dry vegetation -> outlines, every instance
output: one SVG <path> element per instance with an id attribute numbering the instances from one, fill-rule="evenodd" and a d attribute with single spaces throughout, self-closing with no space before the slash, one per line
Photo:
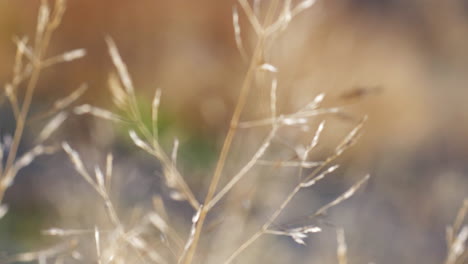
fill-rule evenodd
<path id="1" fill-rule="evenodd" d="M 76 172 L 97 194 L 107 219 L 85 229 L 51 228 L 44 231 L 44 235 L 61 238 L 57 244 L 40 250 L 7 256 L 0 263 L 29 262 L 50 263 L 198 263 L 271 262 L 271 258 L 262 259 L 254 245 L 263 238 L 287 237 L 298 244 L 305 245 L 309 235 L 323 231 L 325 225 L 320 222 L 330 209 L 350 198 L 369 180 L 369 175 L 362 177 L 340 195 L 318 208 L 298 215 L 301 224 L 282 222 L 281 217 L 298 193 L 309 190 L 338 169 L 338 158 L 357 142 L 367 118 L 354 118 L 339 107 L 321 107 L 325 94 L 319 94 L 302 107 L 290 113 L 282 113 L 278 106 L 278 69 L 275 65 L 272 54 L 275 42 L 290 26 L 290 22 L 306 10 L 313 7 L 315 1 L 307 0 L 296 2 L 274 0 L 267 2 L 240 0 L 233 10 L 233 23 L 236 44 L 242 57 L 248 65 L 235 108 L 211 178 L 206 193 L 195 193 L 184 175 L 179 171 L 177 162 L 179 141 L 175 139 L 171 150 L 167 151 L 159 138 L 158 117 L 160 102 L 164 97 L 160 89 L 156 90 L 152 103 L 151 124 L 145 122 L 132 79 L 113 39 L 107 36 L 105 40 L 115 69 L 107 79 L 115 110 L 109 110 L 88 104 L 74 105 L 86 91 L 87 86 L 83 85 L 65 98 L 57 99 L 50 109 L 42 113 L 33 113 L 30 108 L 41 72 L 57 64 L 81 58 L 86 54 L 82 48 L 47 58 L 47 50 L 52 35 L 61 22 L 66 6 L 65 0 L 57 0 L 52 7 L 44 0 L 40 6 L 35 37 L 30 40 L 25 37 L 16 39 L 17 51 L 12 80 L 5 85 L 3 97 L 10 105 L 16 121 L 16 127 L 11 142 L 2 142 L 0 155 L 6 154 L 6 162 L 1 164 L 0 202 L 21 169 L 27 166 L 39 156 L 47 154 L 67 155 Z M 136 212 L 119 207 L 113 195 L 114 161 L 112 153 L 105 154 L 105 165 L 87 164 L 71 142 L 54 143 L 52 135 L 67 119 L 86 114 L 107 121 L 119 127 L 129 128 L 128 136 L 136 146 L 160 164 L 160 172 L 169 191 L 168 197 L 153 196 L 153 208 Z M 285 177 L 289 183 L 290 189 L 284 193 L 276 194 L 280 199 L 265 202 L 252 199 L 262 209 L 250 210 L 239 210 L 237 187 L 254 183 L 260 188 L 271 186 L 270 180 L 284 182 Z M 468 236 L 468 226 L 464 225 L 468 207 L 466 199 L 453 224 L 447 228 L 447 252 L 446 264 L 466 263 L 465 247 Z M 330 115 L 343 117 L 354 126 L 334 149 L 324 158 L 315 161 L 312 154 L 320 142 L 322 133 L 327 133 L 327 122 L 319 121 Z M 268 89 L 268 114 L 246 122 L 243 118 L 247 105 L 251 110 L 249 95 L 252 89 Z M 48 120 L 36 137 L 34 147 L 21 156 L 17 155 L 27 124 L 36 120 Z M 175 221 L 172 212 L 163 202 L 169 199 L 189 204 L 193 215 L 190 221 Z M 344 229 L 330 226 L 336 230 L 337 242 L 336 263 L 349 263 Z M 233 152 L 240 150 L 234 146 L 254 137 L 254 143 L 245 152 L 243 159 L 235 160 Z M 296 142 L 295 138 L 308 138 L 309 144 L 289 146 L 283 142 Z M 248 22 L 249 28 L 245 29 L 239 21 L 241 12 Z M 8 205 L 2 202 L 0 217 L 8 213 Z M 124 214 L 133 214 L 130 222 Z M 246 182 L 246 178 L 255 178 L 255 181 Z M 263 79 L 259 88 L 257 78 Z M 19 90 L 25 86 L 24 96 Z M 275 174 L 266 179 L 264 174 Z M 246 254 L 253 248 L 254 253 Z M 243 32 L 252 31 L 252 35 Z"/>

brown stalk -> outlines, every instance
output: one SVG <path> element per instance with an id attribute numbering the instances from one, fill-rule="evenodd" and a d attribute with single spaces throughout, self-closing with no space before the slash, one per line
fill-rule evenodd
<path id="1" fill-rule="evenodd" d="M 261 46 L 260 41 L 255 50 L 254 55 L 243 83 L 237 104 L 230 123 L 230 127 L 225 139 L 216 168 L 205 199 L 204 204 L 209 204 L 215 194 L 226 160 L 228 154 L 234 137 L 237 131 L 241 113 L 245 105 L 249 91 L 251 87 L 251 83 L 258 61 L 259 56 L 261 53 Z M 184 264 L 190 264 L 192 261 L 204 223 L 208 212 L 210 208 L 207 207 L 202 209 L 199 220 L 196 227 L 193 243 L 186 255 Z"/>
<path id="2" fill-rule="evenodd" d="M 224 141 L 220 156 L 215 169 L 204 203 L 205 205 L 209 204 L 214 197 L 217 187 L 219 183 L 226 160 L 235 135 L 236 134 L 241 114 L 245 106 L 250 89 L 252 80 L 256 69 L 263 59 L 266 36 L 262 32 L 258 37 L 258 41 L 252 56 L 251 62 L 248 69 L 241 88 L 240 93 L 230 124 L 229 130 Z M 199 219 L 197 223 L 192 243 L 187 253 L 180 263 L 188 264 L 192 263 L 206 217 L 209 211 L 210 207 L 203 207 L 201 211 Z M 270 23 L 278 4 L 278 0 L 273 0 L 270 5 L 267 14 L 265 18 L 264 25 Z M 245 1 L 240 0 L 241 5 L 245 6 Z"/>
<path id="3" fill-rule="evenodd" d="M 53 33 L 60 23 L 63 14 L 64 6 L 64 1 L 57 1 L 54 8 L 54 12 L 52 15 L 52 19 L 47 25 L 43 36 L 38 43 L 35 44 L 34 51 L 35 58 L 32 64 L 33 69 L 26 90 L 22 107 L 17 119 L 17 124 L 5 167 L 5 174 L 11 168 L 15 160 L 20 142 L 23 134 L 27 116 L 30 108 L 33 97 L 38 81 L 42 67 L 42 58 L 47 48 Z M 0 202 L 3 199 L 7 186 L 0 185 Z"/>

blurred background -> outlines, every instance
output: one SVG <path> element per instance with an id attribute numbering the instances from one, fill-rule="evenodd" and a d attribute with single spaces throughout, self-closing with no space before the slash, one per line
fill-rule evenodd
<path id="1" fill-rule="evenodd" d="M 279 263 L 334 263 L 336 246 L 334 226 L 345 227 L 351 263 L 442 263 L 446 253 L 445 227 L 452 222 L 463 200 L 468 194 L 468 88 L 468 2 L 463 0 L 318 0 L 313 7 L 296 18 L 276 41 L 270 58 L 278 70 L 279 111 L 283 113 L 294 111 L 321 93 L 326 93 L 324 106 L 342 106 L 353 117 L 369 116 L 358 144 L 339 160 L 340 170 L 321 185 L 300 195 L 286 215 L 292 219 L 331 200 L 366 173 L 371 173 L 371 181 L 355 197 L 332 210 L 326 219 L 330 227 L 308 239 L 308 247 L 298 246 L 287 238 L 260 244 L 261 251 L 252 250 L 245 261 Z M 113 36 L 134 80 L 143 112 L 148 114 L 155 88 L 163 89 L 160 126 L 163 144 L 170 150 L 174 135 L 181 140 L 180 167 L 200 200 L 203 198 L 248 65 L 243 61 L 235 44 L 232 22 L 232 6 L 237 2 L 212 0 L 186 1 L 142 0 L 137 2 L 118 0 L 70 0 L 62 25 L 54 36 L 48 54 L 52 55 L 78 48 L 86 48 L 87 56 L 80 60 L 45 70 L 40 80 L 32 111 L 40 111 L 86 82 L 90 87 L 80 102 L 113 109 L 106 81 L 113 67 L 104 41 L 105 36 Z M 83 194 L 93 192 L 74 172 L 64 154 L 40 158 L 20 173 L 4 199 L 11 211 L 0 221 L 0 254 L 8 254 L 40 248 L 51 241 L 40 234 L 40 230 L 56 226 L 75 228 L 95 228 L 95 217 L 102 208 L 88 209 L 97 196 Z M 88 164 L 103 164 L 107 151 L 115 153 L 118 199 L 123 207 L 151 206 L 151 195 L 165 195 L 163 184 L 156 174 L 158 163 L 132 147 L 124 129 L 91 117 L 74 116 L 69 118 L 56 136 L 56 140 L 66 140 L 80 151 Z M 0 0 L 0 82 L 3 86 L 11 77 L 15 53 L 14 36 L 34 35 L 39 1 L 21 0 Z M 246 183 L 240 187 L 239 196 L 255 191 L 256 200 L 267 206 L 261 217 L 269 214 L 293 186 L 280 179 L 277 184 L 267 183 L 274 193 L 268 195 Z M 330 121 L 315 157 L 323 157 L 352 126 L 349 120 L 327 116 Z M 243 119 L 248 120 L 268 112 L 269 88 L 258 79 Z M 0 134 L 4 141 L 13 133 L 15 124 L 8 103 L 0 107 Z M 234 149 L 232 160 L 241 160 L 250 142 L 260 142 L 261 136 L 245 136 Z M 251 53 L 254 40 L 246 18 L 241 12 L 240 20 L 247 53 Z M 181 218 L 192 215 L 188 206 L 168 200 L 168 207 L 174 209 Z M 28 130 L 20 151 L 26 151 L 36 130 L 33 125 Z M 233 162 L 226 167 L 227 172 L 236 172 L 240 165 Z M 270 175 L 274 170 L 260 172 Z"/>

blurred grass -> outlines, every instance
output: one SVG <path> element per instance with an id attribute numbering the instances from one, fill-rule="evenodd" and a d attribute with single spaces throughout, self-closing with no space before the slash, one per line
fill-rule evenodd
<path id="1" fill-rule="evenodd" d="M 349 175 L 369 169 L 373 177 L 372 192 L 358 203 L 352 203 L 349 210 L 331 217 L 331 221 L 344 221 L 349 233 L 348 241 L 357 241 L 354 250 L 362 249 L 365 261 L 377 259 L 379 263 L 436 263 L 434 257 L 440 257 L 444 224 L 449 222 L 468 188 L 466 158 L 468 154 L 468 109 L 464 98 L 468 96 L 467 81 L 468 57 L 465 51 L 468 41 L 468 18 L 464 1 L 320 1 L 318 7 L 296 22 L 291 33 L 283 38 L 277 55 L 281 74 L 293 77 L 281 79 L 283 104 L 281 109 L 287 112 L 320 92 L 327 92 L 327 105 L 349 104 L 348 108 L 358 113 L 369 113 L 370 119 L 361 143 L 346 157 L 343 179 L 351 180 Z M 181 139 L 180 164 L 188 174 L 204 174 L 215 162 L 228 119 L 244 67 L 235 48 L 230 17 L 232 1 L 203 1 L 188 3 L 177 1 L 142 1 L 137 4 L 121 1 L 83 1 L 71 1 L 63 27 L 52 41 L 54 52 L 71 47 L 86 47 L 90 54 L 85 60 L 48 71 L 41 80 L 37 109 L 53 95 L 65 95 L 83 81 L 87 81 L 91 88 L 84 100 L 99 104 L 109 104 L 105 82 L 110 64 L 102 37 L 107 34 L 115 37 L 138 87 L 138 100 L 146 125 L 150 127 L 151 99 L 155 82 L 163 88 L 163 94 L 159 122 L 160 134 L 166 150 L 171 150 L 174 135 Z M 22 207 L 22 201 L 35 202 L 37 194 L 26 192 L 28 183 L 21 182 L 13 192 L 22 194 L 11 196 L 12 210 L 0 223 L 3 243 L 1 249 L 9 247 L 33 248 L 38 245 L 37 235 L 46 218 L 46 201 L 39 201 L 31 208 Z M 36 7 L 26 0 L 0 2 L 0 76 L 1 84 L 10 75 L 14 52 L 13 35 L 31 32 L 34 28 Z M 382 86 L 382 92 L 352 101 L 342 100 L 340 96 L 355 86 Z M 221 109 L 215 119 L 203 114 L 202 105 L 212 100 L 221 107 L 207 110 Z M 2 111 L 2 136 L 8 133 L 11 123 L 6 112 Z M 337 125 L 327 136 L 331 143 L 346 126 Z M 77 127 L 68 130 L 80 137 L 88 123 L 78 123 Z M 129 147 L 127 127 L 119 127 L 117 141 L 124 137 Z M 86 148 L 98 143 L 88 138 L 76 143 Z M 394 235 L 401 243 L 382 243 L 383 239 Z M 407 248 L 415 244 L 417 248 L 412 252 Z M 321 191 L 326 195 L 335 189 Z M 411 232 L 401 226 L 412 226 Z M 369 244 L 372 250 L 364 251 Z M 398 252 L 395 257 L 389 252 Z"/>
<path id="2" fill-rule="evenodd" d="M 216 161 L 219 139 L 217 139 L 220 135 L 216 134 L 210 135 L 204 134 L 194 122 L 190 120 L 190 116 L 180 116 L 161 106 L 158 112 L 158 134 L 161 143 L 169 154 L 175 139 L 180 141 L 179 153 L 180 163 L 187 167 L 187 170 L 194 169 L 206 172 Z M 152 129 L 151 104 L 151 100 L 144 96 L 138 96 L 137 100 L 143 123 L 150 130 Z M 126 125 L 118 126 L 118 136 L 123 139 L 133 148 L 133 144 L 128 137 L 128 130 L 134 128 L 133 124 Z"/>

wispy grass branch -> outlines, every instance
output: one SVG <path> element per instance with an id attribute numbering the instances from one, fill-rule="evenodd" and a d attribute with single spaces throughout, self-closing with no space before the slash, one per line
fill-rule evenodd
<path id="1" fill-rule="evenodd" d="M 52 36 L 60 24 L 65 10 L 66 0 L 56 0 L 52 12 L 47 0 L 43 0 L 40 4 L 34 41 L 31 46 L 28 45 L 27 38 L 16 40 L 17 48 L 12 81 L 5 88 L 5 93 L 11 104 L 16 121 L 16 125 L 13 137 L 0 180 L 2 184 L 0 186 L 0 202 L 2 201 L 7 189 L 16 177 L 20 160 L 16 163 L 18 149 L 22 139 L 28 118 L 29 112 L 41 72 L 44 68 L 62 61 L 69 61 L 83 57 L 85 55 L 85 51 L 81 49 L 70 52 L 51 59 L 46 59 L 46 53 Z M 40 143 L 46 140 L 63 122 L 66 118 L 66 114 L 63 113 L 58 115 L 47 124 L 39 135 L 37 142 Z M 27 81 L 25 94 L 22 99 L 18 98 L 17 93 L 18 88 L 23 81 Z M 33 158 L 42 153 L 38 149 L 39 145 L 29 153 L 36 153 L 30 157 Z"/>

